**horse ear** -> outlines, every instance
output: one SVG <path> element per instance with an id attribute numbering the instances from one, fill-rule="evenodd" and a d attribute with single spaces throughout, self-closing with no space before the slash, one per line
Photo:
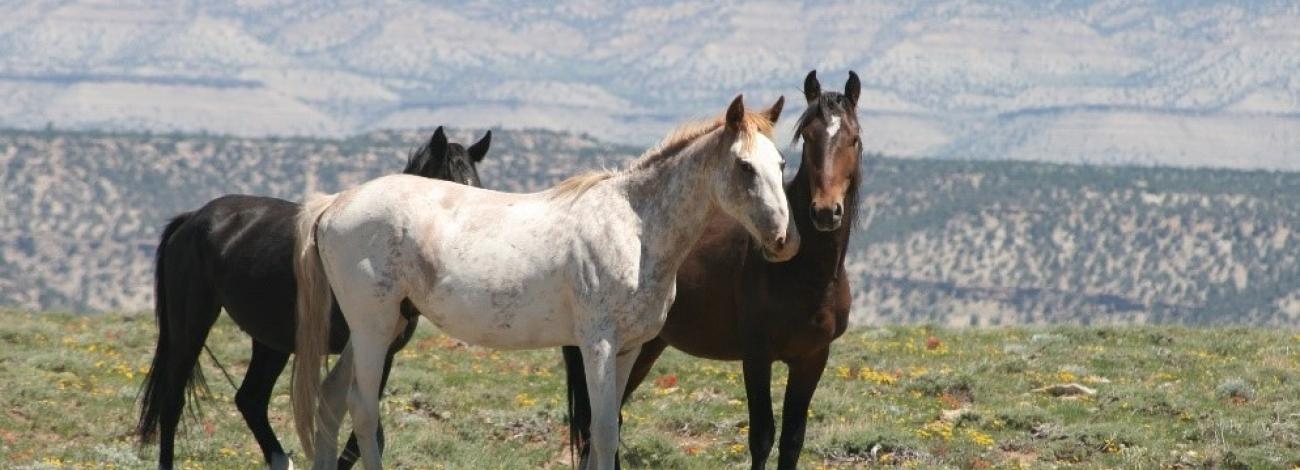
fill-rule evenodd
<path id="1" fill-rule="evenodd" d="M 783 109 L 784 101 L 784 96 L 780 96 L 774 104 L 767 110 L 763 113 L 768 117 L 769 121 L 775 124 L 778 120 Z"/>
<path id="2" fill-rule="evenodd" d="M 431 150 L 435 156 L 444 157 L 447 151 L 448 145 L 448 139 L 444 131 L 443 126 L 439 126 L 432 135 L 429 145 Z"/>
<path id="3" fill-rule="evenodd" d="M 849 71 L 849 80 L 846 82 L 844 95 L 849 99 L 855 108 L 860 94 L 861 84 L 858 76 L 854 71 Z"/>
<path id="4" fill-rule="evenodd" d="M 742 129 L 744 117 L 744 112 L 743 95 L 737 95 L 730 104 L 726 114 L 726 126 L 729 130 L 738 131 Z"/>
<path id="5" fill-rule="evenodd" d="M 820 84 L 816 76 L 816 70 L 812 70 L 806 77 L 804 83 L 804 94 L 807 102 L 810 104 L 817 100 L 821 93 L 821 89 Z"/>
<path id="6" fill-rule="evenodd" d="M 467 149 L 467 152 L 475 164 L 481 162 L 486 155 L 490 146 L 492 134 L 489 129 L 480 140 Z"/>

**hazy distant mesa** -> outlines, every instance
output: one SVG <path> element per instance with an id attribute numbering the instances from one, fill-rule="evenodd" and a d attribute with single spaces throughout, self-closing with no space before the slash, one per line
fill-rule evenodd
<path id="1" fill-rule="evenodd" d="M 1258 2 L 1243 6 L 1171 1 L 1066 2 L 1050 8 L 1039 2 L 947 2 L 917 6 L 910 2 L 814 2 L 802 7 L 785 3 L 731 2 L 708 6 L 672 1 L 626 8 L 585 0 L 543 5 L 470 4 L 441 7 L 413 1 L 322 8 L 306 2 L 242 2 L 236 5 L 148 1 L 131 4 L 19 2 L 0 22 L 0 126 L 39 129 L 52 122 L 57 128 L 204 132 L 247 136 L 300 135 L 340 138 L 376 129 L 425 127 L 445 123 L 469 127 L 543 128 L 585 132 L 607 141 L 650 144 L 675 123 L 714 110 L 739 91 L 764 101 L 781 94 L 797 97 L 800 78 L 812 67 L 829 79 L 854 68 L 863 78 L 862 110 L 866 149 L 891 155 L 1248 168 L 1300 169 L 1300 6 L 1290 2 Z"/>

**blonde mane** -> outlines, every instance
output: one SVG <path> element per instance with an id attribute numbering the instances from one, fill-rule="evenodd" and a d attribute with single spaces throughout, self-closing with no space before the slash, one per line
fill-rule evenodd
<path id="1" fill-rule="evenodd" d="M 566 196 L 576 198 L 592 188 L 599 183 L 618 174 L 618 171 L 608 170 L 593 170 L 577 174 L 564 180 L 552 188 L 551 198 L 556 199 Z"/>
<path id="2" fill-rule="evenodd" d="M 650 167 L 667 160 L 700 139 L 723 127 L 725 118 L 719 117 L 713 119 L 690 122 L 680 125 L 672 131 L 662 140 L 633 161 L 626 172 Z M 562 181 L 552 189 L 551 198 L 569 197 L 576 198 L 604 180 L 617 176 L 622 172 L 611 170 L 595 170 L 578 174 Z M 746 111 L 743 118 L 739 137 L 746 148 L 752 143 L 752 133 L 761 133 L 769 138 L 773 136 L 774 124 L 765 113 Z"/>
<path id="3" fill-rule="evenodd" d="M 679 126 L 671 132 L 659 143 L 645 152 L 632 163 L 631 169 L 645 168 L 678 153 L 700 138 L 724 126 L 725 117 L 718 117 L 713 119 L 691 122 Z M 774 124 L 765 113 L 746 111 L 742 120 L 741 133 L 742 142 L 747 144 L 752 140 L 748 135 L 755 132 L 761 133 L 771 138 L 773 134 Z"/>

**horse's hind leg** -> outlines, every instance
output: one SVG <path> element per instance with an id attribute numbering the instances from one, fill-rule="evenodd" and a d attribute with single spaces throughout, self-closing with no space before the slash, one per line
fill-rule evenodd
<path id="1" fill-rule="evenodd" d="M 380 447 L 378 443 L 379 411 L 379 396 L 387 353 L 391 343 L 405 323 L 401 318 L 398 307 L 400 299 L 388 302 L 365 299 L 346 299 L 347 293 L 336 290 L 336 294 L 351 330 L 350 344 L 352 348 L 353 372 L 353 383 L 347 399 L 352 422 L 363 464 L 367 470 L 381 469 Z"/>
<path id="2" fill-rule="evenodd" d="M 778 461 L 778 469 L 795 469 L 804 443 L 808 409 L 812 398 L 822 376 L 829 354 L 829 345 L 827 347 L 800 360 L 788 362 L 789 368 L 789 378 L 784 399 Z"/>
<path id="3" fill-rule="evenodd" d="M 352 468 L 359 456 L 359 450 L 356 435 L 354 431 L 350 436 L 343 453 L 339 458 L 338 467 L 341 470 L 348 470 Z M 381 380 L 380 389 L 380 397 L 382 399 L 391 370 L 395 353 L 401 348 L 395 344 L 395 347 L 390 350 L 386 358 Z M 384 433 L 381 419 L 376 432 L 377 443 L 381 453 L 384 447 Z M 411 330 L 408 326 L 405 339 L 409 340 Z M 399 341 L 403 346 L 406 342 L 399 338 Z M 414 325 L 414 321 L 408 320 L 410 325 Z"/>
<path id="4" fill-rule="evenodd" d="M 316 422 L 318 423 L 314 440 L 317 449 L 313 468 L 329 468 L 337 453 L 337 438 L 346 404 L 346 400 L 353 380 L 352 342 L 349 342 L 328 374 L 322 385 L 322 392 L 318 405 Z M 348 462 L 349 468 L 352 462 Z"/>
<path id="5" fill-rule="evenodd" d="M 193 284 L 182 293 L 168 293 L 166 301 L 170 312 L 181 312 L 182 316 L 171 318 L 168 324 L 168 358 L 166 358 L 164 397 L 160 415 L 160 468 L 172 468 L 174 457 L 174 439 L 185 404 L 187 387 L 196 385 L 190 382 L 197 374 L 195 369 L 206 338 L 220 311 L 220 307 L 209 289 Z"/>
<path id="6" fill-rule="evenodd" d="M 235 397 L 235 401 L 245 421 L 261 448 L 266 462 L 274 470 L 286 469 L 290 467 L 289 461 L 269 422 L 268 415 L 268 407 L 276 381 L 287 364 L 289 354 L 275 350 L 254 340 L 252 356 L 246 374 Z"/>

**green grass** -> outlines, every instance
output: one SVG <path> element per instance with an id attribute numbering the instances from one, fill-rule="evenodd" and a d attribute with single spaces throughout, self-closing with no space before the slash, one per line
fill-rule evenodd
<path id="1" fill-rule="evenodd" d="M 921 327 L 853 329 L 836 343 L 831 362 L 814 402 L 803 463 L 806 468 L 1296 468 L 1300 463 L 1300 337 L 1295 331 L 1161 327 L 1073 327 L 949 330 Z M 155 329 L 151 315 L 78 317 L 0 311 L 0 458 L 5 468 L 148 468 L 156 458 L 156 446 L 137 447 L 129 433 L 136 416 L 133 400 L 153 348 Z M 385 460 L 397 468 L 568 468 L 559 351 L 497 352 L 466 346 L 424 327 L 415 341 L 400 355 L 383 410 L 390 443 Z M 748 465 L 746 413 L 739 364 L 697 360 L 669 350 L 626 410 L 622 453 L 630 468 L 739 468 Z M 189 421 L 177 444 L 183 468 L 250 468 L 260 464 L 260 454 L 231 401 L 235 391 L 205 355 L 202 362 L 211 388 L 197 417 Z M 208 342 L 236 379 L 241 378 L 249 353 L 249 340 L 223 318 Z M 288 416 L 287 371 L 273 399 L 272 421 L 288 449 L 298 448 Z M 1079 399 L 1055 398 L 1032 390 L 1063 382 L 1077 382 L 1098 390 L 1096 395 Z M 778 367 L 773 391 L 778 404 L 785 373 Z M 967 410 L 941 420 L 944 410 Z"/>

